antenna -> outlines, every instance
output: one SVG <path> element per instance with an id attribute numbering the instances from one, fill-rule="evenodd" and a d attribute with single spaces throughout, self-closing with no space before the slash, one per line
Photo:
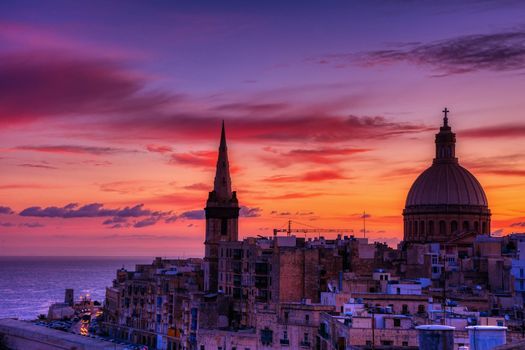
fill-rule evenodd
<path id="1" fill-rule="evenodd" d="M 363 211 L 363 230 L 364 238 L 366 238 L 366 211 Z"/>

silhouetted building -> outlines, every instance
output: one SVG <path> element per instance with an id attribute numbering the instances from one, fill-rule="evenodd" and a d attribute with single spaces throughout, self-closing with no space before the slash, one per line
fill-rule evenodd
<path id="1" fill-rule="evenodd" d="M 436 154 L 432 165 L 421 174 L 413 184 L 408 194 L 404 211 L 404 242 L 417 243 L 437 242 L 442 243 L 468 235 L 486 234 L 490 233 L 490 218 L 491 214 L 486 196 L 482 187 L 476 178 L 466 169 L 459 165 L 455 152 L 456 137 L 448 124 L 447 109 L 445 109 L 444 123 L 435 139 L 436 147 Z"/>
<path id="2" fill-rule="evenodd" d="M 206 221 L 204 271 L 205 275 L 205 290 L 210 291 L 217 291 L 218 285 L 218 256 L 219 251 L 218 246 L 219 242 L 229 242 L 238 240 L 238 229 L 239 205 L 235 191 L 232 192 L 228 158 L 226 141 L 224 121 L 222 125 L 221 139 L 214 183 L 214 189 L 209 194 L 205 209 Z"/>

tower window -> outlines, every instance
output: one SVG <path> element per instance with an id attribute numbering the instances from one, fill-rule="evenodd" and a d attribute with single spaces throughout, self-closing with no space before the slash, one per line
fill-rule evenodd
<path id="1" fill-rule="evenodd" d="M 487 233 L 487 226 L 486 222 L 483 222 L 482 225 L 482 233 L 485 234 Z"/>
<path id="2" fill-rule="evenodd" d="M 221 231 L 220 231 L 223 236 L 227 235 L 227 225 L 228 227 L 227 219 L 223 218 L 222 220 L 221 218 Z"/>

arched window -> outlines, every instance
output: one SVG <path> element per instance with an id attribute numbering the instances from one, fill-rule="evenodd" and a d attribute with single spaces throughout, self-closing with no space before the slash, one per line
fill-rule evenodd
<path id="1" fill-rule="evenodd" d="M 414 231 L 414 235 L 417 235 L 418 233 L 418 222 L 416 221 L 414 221 L 414 227 L 413 225 Z"/>
<path id="2" fill-rule="evenodd" d="M 429 221 L 428 226 L 428 234 L 430 235 L 434 235 L 434 221 Z"/>
<path id="3" fill-rule="evenodd" d="M 488 223 L 484 222 L 482 224 L 482 233 L 485 234 L 487 233 L 487 224 Z"/>
<path id="4" fill-rule="evenodd" d="M 479 233 L 479 223 L 480 222 L 476 221 L 474 223 L 474 231 L 477 233 Z"/>
<path id="5" fill-rule="evenodd" d="M 463 231 L 469 231 L 470 227 L 469 223 L 468 221 L 464 221 L 463 224 Z"/>
<path id="6" fill-rule="evenodd" d="M 420 235 L 424 235 L 425 231 L 425 223 L 424 221 L 420 221 Z"/>
<path id="7" fill-rule="evenodd" d="M 457 221 L 452 221 L 451 224 L 451 232 L 452 234 L 456 233 L 458 229 L 458 225 Z"/>
<path id="8" fill-rule="evenodd" d="M 407 223 L 407 232 L 410 237 L 412 234 L 412 223 L 413 222 L 409 221 Z"/>
<path id="9" fill-rule="evenodd" d="M 439 223 L 439 234 L 442 236 L 446 235 L 446 225 L 445 221 L 441 220 Z"/>

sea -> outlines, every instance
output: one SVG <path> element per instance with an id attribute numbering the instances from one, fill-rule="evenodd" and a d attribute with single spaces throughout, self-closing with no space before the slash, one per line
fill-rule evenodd
<path id="1" fill-rule="evenodd" d="M 40 314 L 47 314 L 48 308 L 52 303 L 64 301 L 64 293 L 66 288 L 73 288 L 75 301 L 85 296 L 103 303 L 105 295 L 105 288 L 111 285 L 116 276 L 116 271 L 123 267 L 129 270 L 134 268 L 136 264 L 151 263 L 154 258 L 144 257 L 0 257 L 0 318 L 16 318 L 28 320 L 36 319 Z"/>

